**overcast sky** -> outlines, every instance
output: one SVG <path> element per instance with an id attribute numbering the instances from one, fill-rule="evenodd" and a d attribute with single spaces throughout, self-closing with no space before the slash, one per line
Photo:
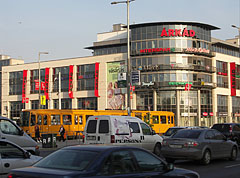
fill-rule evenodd
<path id="1" fill-rule="evenodd" d="M 91 51 L 83 48 L 93 45 L 97 38 L 97 33 L 108 32 L 112 30 L 112 25 L 120 23 L 126 24 L 127 18 L 126 4 L 111 5 L 112 0 L 0 0 L 0 54 L 8 55 L 14 58 L 24 59 L 25 63 L 33 62 L 37 62 L 38 56 L 38 52 L 43 51 L 49 52 L 49 55 L 41 55 L 41 61 L 78 57 L 91 56 Z M 204 23 L 219 27 L 221 29 L 212 32 L 212 37 L 218 38 L 223 40 L 235 37 L 238 33 L 238 30 L 231 27 L 232 24 L 240 27 L 240 0 L 171 0 L 136 0 L 130 4 L 130 24 L 153 22 L 172 21 L 191 21 Z"/>

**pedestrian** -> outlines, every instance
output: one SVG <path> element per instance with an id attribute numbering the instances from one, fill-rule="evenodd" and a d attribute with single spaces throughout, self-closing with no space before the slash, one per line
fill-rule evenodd
<path id="1" fill-rule="evenodd" d="M 38 143 L 41 142 L 40 135 L 40 131 L 39 126 L 37 123 L 35 126 L 35 138 Z"/>
<path id="2" fill-rule="evenodd" d="M 60 137 L 59 141 L 63 140 L 64 143 L 65 140 L 64 136 L 65 132 L 65 128 L 63 126 L 62 124 L 59 130 Z"/>

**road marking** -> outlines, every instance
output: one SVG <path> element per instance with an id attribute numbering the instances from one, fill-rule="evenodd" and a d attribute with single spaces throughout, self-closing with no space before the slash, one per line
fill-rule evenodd
<path id="1" fill-rule="evenodd" d="M 240 166 L 240 164 L 236 164 L 236 165 L 225 166 L 225 168 L 229 168 L 233 167 Z"/>

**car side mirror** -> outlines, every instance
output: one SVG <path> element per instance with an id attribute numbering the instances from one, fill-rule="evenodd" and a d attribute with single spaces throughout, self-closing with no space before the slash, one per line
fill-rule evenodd
<path id="1" fill-rule="evenodd" d="M 20 132 L 20 136 L 23 136 L 24 132 L 21 128 Z"/>
<path id="2" fill-rule="evenodd" d="M 24 158 L 27 159 L 28 159 L 32 156 L 31 155 L 29 152 L 25 152 L 24 154 Z"/>
<path id="3" fill-rule="evenodd" d="M 167 171 L 171 171 L 174 170 L 174 164 L 172 163 L 167 163 L 166 168 Z"/>
<path id="4" fill-rule="evenodd" d="M 156 133 L 153 129 L 152 131 L 152 135 L 155 135 Z"/>

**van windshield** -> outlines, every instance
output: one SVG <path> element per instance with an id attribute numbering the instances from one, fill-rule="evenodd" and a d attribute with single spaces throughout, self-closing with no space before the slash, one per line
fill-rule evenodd
<path id="1" fill-rule="evenodd" d="M 20 125 L 23 126 L 29 126 L 29 122 L 30 112 L 28 111 L 25 111 L 21 112 L 21 117 L 20 115 L 21 121 Z"/>

